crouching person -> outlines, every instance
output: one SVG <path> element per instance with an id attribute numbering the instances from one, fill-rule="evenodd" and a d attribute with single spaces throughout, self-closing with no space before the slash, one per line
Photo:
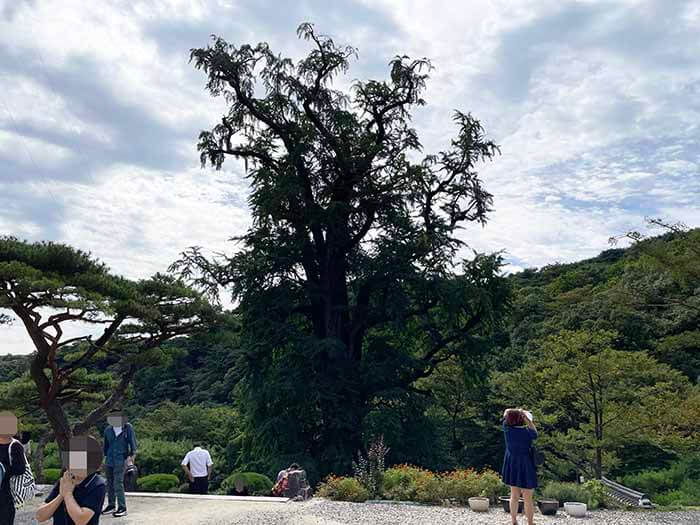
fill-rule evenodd
<path id="1" fill-rule="evenodd" d="M 106 481 L 96 472 L 101 468 L 103 457 L 102 447 L 96 439 L 90 436 L 78 436 L 70 439 L 68 451 L 62 453 L 62 461 L 65 471 L 35 515 L 38 522 L 44 522 L 53 518 L 53 525 L 98 525 L 106 491 Z"/>

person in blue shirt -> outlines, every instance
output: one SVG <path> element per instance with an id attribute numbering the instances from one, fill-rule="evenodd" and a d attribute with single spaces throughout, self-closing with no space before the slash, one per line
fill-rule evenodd
<path id="1" fill-rule="evenodd" d="M 102 448 L 99 442 L 92 436 L 78 436 L 70 439 L 68 451 L 62 453 L 62 461 L 65 471 L 46 499 L 44 504 L 37 511 L 36 518 L 40 523 L 53 518 L 53 525 L 99 525 L 100 514 L 104 501 L 106 489 L 106 482 L 98 473 L 103 457 Z"/>
<path id="2" fill-rule="evenodd" d="M 108 425 L 104 433 L 105 473 L 107 477 L 107 487 L 108 505 L 102 512 L 103 514 L 112 513 L 114 517 L 126 516 L 127 512 L 124 485 L 124 475 L 126 464 L 133 464 L 137 448 L 135 434 L 132 426 L 127 421 L 123 413 L 117 411 L 108 414 L 107 419 Z M 115 499 L 118 506 L 115 511 Z"/>
<path id="3" fill-rule="evenodd" d="M 503 428 L 506 448 L 504 458 L 502 473 L 503 482 L 511 487 L 510 512 L 513 525 L 517 525 L 517 515 L 521 494 L 524 500 L 525 510 L 529 525 L 534 525 L 533 493 L 537 485 L 536 467 L 532 452 L 532 445 L 537 436 L 536 429 L 529 413 L 521 409 L 507 409 L 504 413 Z"/>

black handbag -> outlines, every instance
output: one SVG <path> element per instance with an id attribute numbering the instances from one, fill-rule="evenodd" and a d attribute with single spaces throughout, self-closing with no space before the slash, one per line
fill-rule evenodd
<path id="1" fill-rule="evenodd" d="M 545 461 L 544 455 L 534 444 L 532 445 L 531 446 L 531 453 L 535 466 L 539 466 L 543 465 Z"/>

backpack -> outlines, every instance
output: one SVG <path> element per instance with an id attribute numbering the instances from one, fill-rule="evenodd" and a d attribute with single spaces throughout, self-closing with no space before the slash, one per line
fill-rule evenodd
<path id="1" fill-rule="evenodd" d="M 276 483 L 271 492 L 274 496 L 278 496 L 280 497 L 284 495 L 288 488 L 288 477 L 285 475 Z"/>
<path id="2" fill-rule="evenodd" d="M 17 442 L 22 448 L 22 452 L 24 456 L 25 464 L 25 469 L 23 473 L 9 478 L 9 484 L 15 507 L 19 508 L 23 506 L 26 500 L 31 499 L 35 496 L 36 489 L 35 480 L 28 460 L 24 451 L 23 445 L 18 440 L 13 439 L 8 450 L 8 455 L 11 466 L 12 462 L 12 446 Z"/>

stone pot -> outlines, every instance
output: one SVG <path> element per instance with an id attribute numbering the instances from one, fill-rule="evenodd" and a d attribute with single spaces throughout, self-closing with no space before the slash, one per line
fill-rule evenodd
<path id="1" fill-rule="evenodd" d="M 502 505 L 504 512 L 510 513 L 510 496 L 502 496 L 498 498 Z M 518 513 L 524 513 L 524 500 L 520 498 L 518 506 Z"/>
<path id="2" fill-rule="evenodd" d="M 538 500 L 537 504 L 540 511 L 543 515 L 555 515 L 559 508 L 559 501 L 555 500 Z"/>
<path id="3" fill-rule="evenodd" d="M 565 512 L 572 517 L 585 517 L 587 512 L 587 505 L 583 503 L 577 502 L 565 502 L 564 505 Z"/>
<path id="4" fill-rule="evenodd" d="M 468 499 L 469 508 L 476 512 L 486 512 L 489 510 L 490 502 L 488 498 L 482 497 L 472 497 Z"/>

